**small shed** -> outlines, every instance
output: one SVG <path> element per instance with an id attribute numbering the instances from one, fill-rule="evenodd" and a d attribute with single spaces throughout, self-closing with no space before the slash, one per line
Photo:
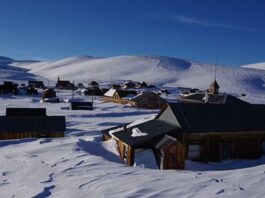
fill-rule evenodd
<path id="1" fill-rule="evenodd" d="M 71 101 L 70 105 L 70 109 L 73 110 L 93 110 L 93 102 L 81 101 Z"/>
<path id="2" fill-rule="evenodd" d="M 175 138 L 169 135 L 165 135 L 159 142 L 155 147 L 155 154 L 157 162 L 159 169 L 184 169 L 185 155 L 185 145 L 179 141 Z"/>

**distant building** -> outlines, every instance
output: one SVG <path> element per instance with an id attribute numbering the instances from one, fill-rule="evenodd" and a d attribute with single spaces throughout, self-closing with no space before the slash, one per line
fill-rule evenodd
<path id="1" fill-rule="evenodd" d="M 65 80 L 60 80 L 60 78 L 58 78 L 56 85 L 57 88 L 62 89 L 71 90 L 75 89 L 75 85 L 69 81 Z"/>
<path id="2" fill-rule="evenodd" d="M 93 102 L 81 101 L 71 101 L 70 104 L 70 109 L 73 110 L 93 110 Z"/>
<path id="3" fill-rule="evenodd" d="M 4 81 L 2 85 L 0 85 L 0 94 L 4 94 L 11 93 L 15 95 L 18 94 L 18 84 L 14 83 L 11 81 Z"/>
<path id="4" fill-rule="evenodd" d="M 120 154 L 120 157 L 126 161 L 128 165 L 134 165 L 134 153 L 146 149 L 153 149 L 155 154 L 158 166 L 162 169 L 185 169 L 185 159 L 206 162 L 218 162 L 229 159 L 247 159 L 258 158 L 265 153 L 265 105 L 243 104 L 244 103 L 232 104 L 222 104 L 190 103 L 170 103 L 155 119 L 129 126 L 130 124 L 109 129 L 104 131 L 104 139 L 111 137 L 116 140 L 118 149 Z"/>
<path id="5" fill-rule="evenodd" d="M 28 81 L 28 87 L 40 88 L 44 89 L 45 87 L 43 81 L 39 81 L 32 80 Z"/>
<path id="6" fill-rule="evenodd" d="M 106 102 L 111 102 L 123 104 L 127 104 L 127 101 L 128 99 L 133 97 L 137 95 L 137 93 L 138 92 L 129 90 L 115 89 L 112 88 L 110 89 L 104 94 L 103 99 Z"/>
<path id="7" fill-rule="evenodd" d="M 65 118 L 64 116 L 46 116 L 46 109 L 42 108 L 6 108 L 6 116 L 0 116 L 0 140 L 12 139 L 31 138 L 38 138 L 45 137 L 49 138 L 54 137 L 64 137 L 64 133 L 66 129 Z"/>
<path id="8" fill-rule="evenodd" d="M 127 100 L 127 104 L 129 104 L 133 106 L 134 107 L 139 108 L 156 109 L 161 109 L 166 107 L 167 103 L 167 101 L 159 96 L 160 95 L 153 93 L 155 92 L 142 92 L 132 98 L 131 98 Z"/>

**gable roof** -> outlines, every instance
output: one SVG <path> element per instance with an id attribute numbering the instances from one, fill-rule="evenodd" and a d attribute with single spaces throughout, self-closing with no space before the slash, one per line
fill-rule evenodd
<path id="1" fill-rule="evenodd" d="M 105 96 L 109 97 L 113 97 L 116 91 L 117 90 L 112 88 L 108 90 L 104 95 Z"/>
<path id="2" fill-rule="evenodd" d="M 145 145 L 145 141 L 161 136 L 174 130 L 178 128 L 175 126 L 160 120 L 154 119 L 155 120 L 150 120 L 146 122 L 139 124 L 138 125 L 126 128 L 126 130 L 121 130 L 117 132 L 112 133 L 112 136 L 122 141 L 128 145 L 133 146 L 143 146 Z M 133 134 L 133 130 L 136 129 L 136 128 L 144 134 L 145 135 L 133 137 L 132 134 Z"/>
<path id="3" fill-rule="evenodd" d="M 154 147 L 163 151 L 165 149 L 169 146 L 177 141 L 176 138 L 173 137 L 169 135 L 165 135 L 158 143 L 158 144 Z"/>
<path id="4" fill-rule="evenodd" d="M 253 105 L 255 104 L 243 105 L 225 104 L 221 105 L 217 104 L 193 103 L 170 103 L 168 107 L 171 109 L 172 114 L 177 120 L 181 128 L 185 132 L 232 132 L 255 131 L 265 131 L 265 105 Z"/>
<path id="5" fill-rule="evenodd" d="M 116 93 L 118 94 L 120 98 L 127 97 L 125 96 L 132 95 L 137 95 L 137 92 L 132 90 L 126 90 L 114 89 L 112 88 L 110 89 L 103 95 L 109 97 L 113 97 L 115 94 Z"/>

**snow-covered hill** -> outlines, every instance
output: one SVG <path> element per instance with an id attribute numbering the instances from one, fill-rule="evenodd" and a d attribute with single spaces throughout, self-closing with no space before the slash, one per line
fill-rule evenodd
<path id="1" fill-rule="evenodd" d="M 257 63 L 246 65 L 240 66 L 244 68 L 249 68 L 256 69 L 265 70 L 265 62 L 259 62 L 261 63 Z"/>
<path id="2" fill-rule="evenodd" d="M 174 87 L 176 86 L 191 87 L 202 89 L 206 89 L 213 80 L 214 78 L 214 65 L 192 61 L 160 56 L 122 56 L 102 58 L 97 58 L 89 56 L 82 56 L 78 57 L 71 57 L 56 61 L 40 62 L 31 64 L 17 65 L 29 69 L 30 73 L 39 75 L 55 81 L 59 77 L 66 79 L 84 82 L 87 82 L 91 80 L 106 81 L 113 80 L 133 80 L 142 81 L 142 80 L 159 85 Z M 217 81 L 219 82 L 222 92 L 236 93 L 240 94 L 244 93 L 248 95 L 260 95 L 260 93 L 264 91 L 265 75 L 265 71 L 258 71 L 253 69 L 233 67 L 217 66 Z"/>
<path id="3" fill-rule="evenodd" d="M 14 80 L 18 82 L 24 82 L 30 80 L 36 79 L 45 80 L 45 78 L 43 78 L 37 75 L 30 73 L 28 69 L 19 67 L 32 64 L 37 62 L 39 61 L 20 61 L 11 59 L 11 58 L 0 56 L 0 82 L 5 81 Z"/>

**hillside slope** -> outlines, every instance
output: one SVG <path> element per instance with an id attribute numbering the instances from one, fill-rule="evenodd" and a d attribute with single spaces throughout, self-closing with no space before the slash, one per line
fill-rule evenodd
<path id="1" fill-rule="evenodd" d="M 257 63 L 240 66 L 243 68 L 249 68 L 256 69 L 265 70 L 265 62 L 259 62 L 261 63 Z"/>
<path id="2" fill-rule="evenodd" d="M 82 56 L 80 57 L 71 57 L 64 59 L 55 61 L 34 63 L 26 65 L 22 65 L 22 67 L 29 69 L 31 73 L 40 75 L 55 81 L 59 77 L 80 82 L 87 82 L 91 80 L 105 81 L 114 80 L 130 80 L 145 81 L 159 85 L 173 87 L 178 86 L 199 88 L 205 90 L 214 78 L 214 65 L 191 61 L 167 57 L 157 56 L 122 56 L 102 58 L 98 58 L 87 56 Z M 260 95 L 264 91 L 265 71 L 254 70 L 254 69 L 217 66 L 217 79 L 223 92 L 236 93 L 240 94 L 243 93 L 250 95 Z"/>

